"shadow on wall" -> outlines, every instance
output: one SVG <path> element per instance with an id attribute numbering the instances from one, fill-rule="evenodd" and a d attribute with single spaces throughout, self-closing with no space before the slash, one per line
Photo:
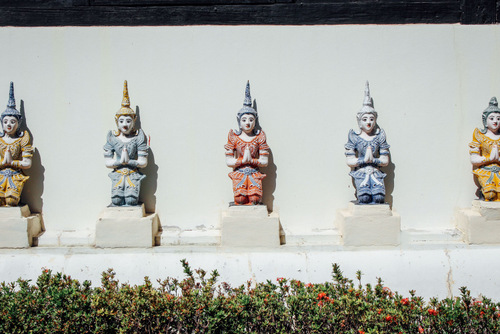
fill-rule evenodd
<path id="1" fill-rule="evenodd" d="M 141 189 L 140 198 L 140 202 L 143 202 L 145 205 L 146 212 L 150 213 L 155 212 L 156 206 L 156 198 L 155 194 L 157 189 L 158 173 L 158 167 L 155 162 L 155 157 L 153 152 L 150 147 L 148 158 L 148 165 L 140 171 L 147 176 L 142 182 Z"/>
<path id="2" fill-rule="evenodd" d="M 147 177 L 142 180 L 141 186 L 140 197 L 139 201 L 144 203 L 146 212 L 150 213 L 155 212 L 156 206 L 156 198 L 155 194 L 157 189 L 158 173 L 158 167 L 155 162 L 155 158 L 153 150 L 149 148 L 148 161 L 148 165 L 140 171 Z M 136 118 L 135 125 L 136 129 L 141 129 L 140 108 L 136 105 Z M 146 138 L 149 147 L 149 137 L 146 134 Z"/>
<path id="3" fill-rule="evenodd" d="M 43 205 L 42 195 L 44 188 L 44 175 L 45 169 L 41 162 L 41 156 L 39 150 L 35 149 L 33 153 L 31 168 L 23 171 L 29 178 L 24 187 L 21 197 L 21 203 L 26 203 L 29 207 L 31 212 L 38 213 L 42 213 Z M 22 131 L 28 131 L 34 144 L 35 140 L 33 135 L 29 129 L 25 112 L 24 101 L 21 99 L 20 106 L 20 110 L 23 120 L 22 124 L 20 125 Z"/>
<path id="4" fill-rule="evenodd" d="M 394 189 L 395 175 L 395 165 L 392 161 L 392 157 L 390 153 L 389 156 L 389 162 L 388 166 L 382 168 L 382 172 L 385 172 L 387 175 L 385 179 L 385 187 L 386 189 L 385 202 L 389 204 L 391 209 L 392 209 L 393 205 L 393 198 L 392 194 Z"/>
<path id="5" fill-rule="evenodd" d="M 274 195 L 273 195 L 276 188 L 277 171 L 277 167 L 274 162 L 273 154 L 271 149 L 269 149 L 269 156 L 268 167 L 262 168 L 262 172 L 267 175 L 266 176 L 263 181 L 263 197 L 262 201 L 267 207 L 269 212 L 273 212 Z"/>

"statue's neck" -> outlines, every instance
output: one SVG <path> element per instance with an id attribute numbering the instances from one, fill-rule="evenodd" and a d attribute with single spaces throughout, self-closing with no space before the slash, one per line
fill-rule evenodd
<path id="1" fill-rule="evenodd" d="M 360 136 L 362 138 L 367 141 L 370 141 L 374 139 L 376 135 L 374 130 L 369 133 L 365 132 L 366 131 L 361 131 Z"/>
<path id="2" fill-rule="evenodd" d="M 496 140 L 500 139 L 500 130 L 496 131 L 495 132 L 489 129 L 488 129 L 485 135 L 491 139 Z"/>
<path id="3" fill-rule="evenodd" d="M 3 141 L 7 143 L 7 144 L 11 144 L 17 140 L 15 139 L 19 138 L 14 134 L 15 135 L 10 135 L 6 133 L 3 136 Z"/>
<path id="4" fill-rule="evenodd" d="M 123 142 L 130 142 L 135 136 L 136 135 L 130 134 L 127 135 L 123 133 L 119 133 L 121 134 L 117 137 Z"/>

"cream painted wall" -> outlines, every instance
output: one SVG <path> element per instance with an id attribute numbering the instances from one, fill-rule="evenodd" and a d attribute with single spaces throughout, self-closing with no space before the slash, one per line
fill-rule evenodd
<path id="1" fill-rule="evenodd" d="M 261 124 L 272 150 L 272 164 L 268 169 L 266 201 L 279 211 L 282 225 L 289 235 L 333 227 L 335 212 L 354 198 L 354 191 L 344 159 L 344 146 L 349 128 L 356 127 L 355 114 L 361 108 L 365 80 L 369 80 L 381 127 L 386 131 L 393 161 L 389 198 L 401 216 L 403 229 L 451 228 L 455 208 L 468 206 L 475 197 L 467 146 L 474 128 L 481 125 L 481 115 L 492 95 L 500 96 L 500 26 L 423 25 L 385 26 L 360 26 L 251 26 L 36 28 L 0 28 L 0 102 L 7 104 L 9 82 L 14 80 L 18 107 L 22 102 L 38 153 L 25 196 L 34 211 L 43 210 L 46 229 L 50 231 L 93 229 L 99 212 L 109 203 L 110 182 L 102 154 L 107 131 L 115 128 L 113 115 L 121 104 L 123 80 L 128 80 L 131 104 L 139 109 L 142 128 L 151 138 L 151 156 L 143 191 L 149 209 L 155 206 L 163 225 L 189 229 L 218 226 L 220 212 L 232 198 L 231 184 L 225 164 L 223 147 L 229 129 L 236 126 L 235 115 L 243 103 L 245 80 L 251 81 L 252 96 L 257 102 Z"/>

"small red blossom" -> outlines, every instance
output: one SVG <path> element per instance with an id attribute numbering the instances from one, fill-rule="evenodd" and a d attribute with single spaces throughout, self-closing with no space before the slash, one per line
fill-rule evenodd
<path id="1" fill-rule="evenodd" d="M 390 315 L 387 315 L 385 318 L 386 321 L 389 322 L 393 319 L 392 318 Z"/>
<path id="2" fill-rule="evenodd" d="M 358 330 L 358 333 L 360 334 L 364 334 L 366 333 L 362 330 Z"/>
<path id="3" fill-rule="evenodd" d="M 305 287 L 309 288 L 310 287 L 314 287 L 314 285 L 310 283 L 306 283 L 308 284 L 305 284 Z"/>
<path id="4" fill-rule="evenodd" d="M 418 331 L 419 333 L 423 333 L 424 331 L 424 329 L 423 328 L 419 326 Z"/>
<path id="5" fill-rule="evenodd" d="M 325 294 L 327 293 L 320 292 L 322 293 L 318 293 L 318 295 L 317 299 L 319 300 L 324 299 L 328 299 L 327 295 Z"/>
<path id="6" fill-rule="evenodd" d="M 377 314 L 381 314 L 382 310 L 380 307 L 378 310 L 377 308 Z"/>
<path id="7" fill-rule="evenodd" d="M 322 307 L 323 306 L 323 302 L 321 301 L 320 301 L 316 304 L 320 307 Z"/>
<path id="8" fill-rule="evenodd" d="M 429 309 L 428 311 L 429 315 L 434 315 L 434 316 L 438 314 L 438 312 L 437 311 L 433 309 Z"/>
<path id="9" fill-rule="evenodd" d="M 410 304 L 409 303 L 409 299 L 408 298 L 404 298 L 401 300 L 401 304 L 406 305 Z"/>
<path id="10" fill-rule="evenodd" d="M 279 282 L 281 282 L 286 279 L 282 277 L 278 277 L 277 280 Z"/>

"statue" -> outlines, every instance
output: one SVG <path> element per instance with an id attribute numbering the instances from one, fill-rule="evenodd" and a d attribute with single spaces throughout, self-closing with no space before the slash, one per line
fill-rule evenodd
<path id="1" fill-rule="evenodd" d="M 16 108 L 13 82 L 11 82 L 7 108 L 0 116 L 2 124 L 2 132 L 0 135 L 0 156 L 1 160 L 0 171 L 0 202 L 2 206 L 17 206 L 25 183 L 30 177 L 23 174 L 22 170 L 30 168 L 32 164 L 32 157 L 34 149 L 31 145 L 31 139 L 28 131 L 20 131 L 19 128 L 22 118 L 21 114 Z"/>
<path id="2" fill-rule="evenodd" d="M 226 163 L 228 167 L 233 168 L 232 172 L 228 174 L 233 183 L 234 203 L 237 205 L 256 205 L 261 202 L 263 193 L 262 186 L 262 180 L 267 176 L 259 171 L 259 167 L 266 167 L 268 164 L 269 147 L 266 142 L 266 137 L 264 132 L 260 129 L 257 111 L 251 107 L 252 103 L 250 93 L 250 87 L 249 82 L 247 82 L 243 107 L 237 114 L 237 118 L 239 130 L 229 130 L 228 141 L 224 147 L 226 152 Z"/>
<path id="3" fill-rule="evenodd" d="M 473 133 L 473 137 L 472 141 L 469 145 L 470 149 L 470 159 L 473 166 L 473 174 L 475 174 L 480 185 L 482 194 L 485 201 L 500 201 L 500 160 L 498 148 L 500 144 L 500 111 L 496 97 L 490 99 L 489 105 L 483 112 L 482 116 L 483 130 L 476 128 Z"/>
<path id="4" fill-rule="evenodd" d="M 104 154 L 106 167 L 113 169 L 109 176 L 112 181 L 111 197 L 113 206 L 134 206 L 138 204 L 140 189 L 140 182 L 146 177 L 137 169 L 147 167 L 148 146 L 144 132 L 141 129 L 135 130 L 136 112 L 130 108 L 130 103 L 127 85 L 127 80 L 124 83 L 122 106 L 116 113 L 115 120 L 117 127 L 117 131 L 109 131 L 106 144 L 104 146 Z"/>
<path id="5" fill-rule="evenodd" d="M 350 173 L 354 180 L 357 192 L 356 196 L 359 204 L 381 204 L 385 202 L 385 190 L 384 179 L 386 174 L 381 172 L 379 168 L 389 165 L 389 150 L 390 146 L 387 144 L 385 132 L 377 126 L 377 113 L 374 108 L 373 104 L 373 100 L 370 96 L 368 81 L 366 82 L 365 91 L 365 96 L 362 109 L 357 114 L 357 119 L 360 131 L 356 132 L 351 129 L 348 135 L 348 141 L 345 146 L 346 152 L 345 151 L 347 165 L 353 169 Z"/>

